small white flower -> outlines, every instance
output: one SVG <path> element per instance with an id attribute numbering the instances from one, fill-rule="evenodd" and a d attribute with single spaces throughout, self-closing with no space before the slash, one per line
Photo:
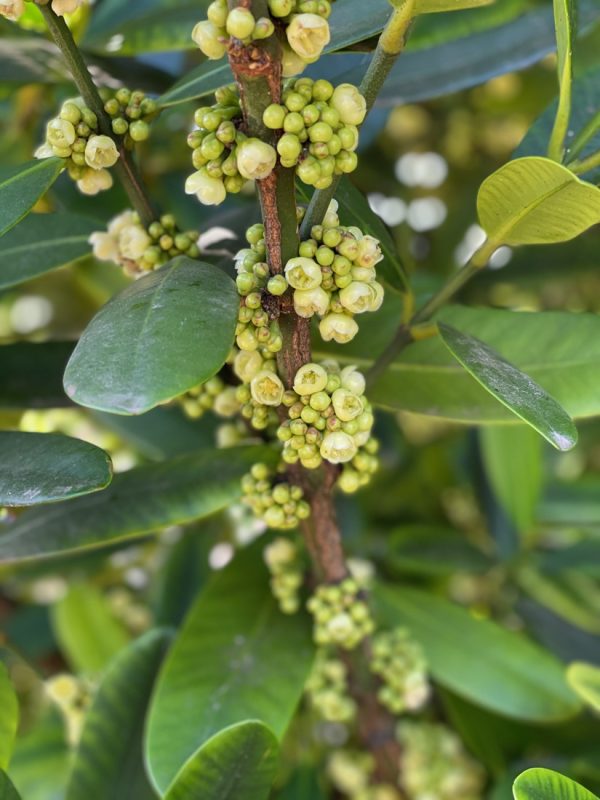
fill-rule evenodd
<path id="1" fill-rule="evenodd" d="M 372 302 L 369 307 L 369 311 L 372 312 L 378 311 L 383 302 L 384 298 L 384 289 L 382 285 L 376 281 L 369 284 L 374 292 L 374 296 Z"/>
<path id="2" fill-rule="evenodd" d="M 58 15 L 61 16 L 65 14 L 73 13 L 83 4 L 83 0 L 52 0 L 51 6 L 53 11 Z"/>
<path id="3" fill-rule="evenodd" d="M 135 212 L 131 210 L 126 210 L 112 219 L 108 225 L 108 232 L 116 237 L 123 229 L 131 225 L 138 223 L 138 218 Z"/>
<path id="4" fill-rule="evenodd" d="M 363 122 L 366 115 L 367 107 L 365 99 L 356 86 L 348 83 L 344 83 L 336 87 L 329 102 L 332 107 L 339 113 L 341 121 L 345 124 L 350 125 L 359 125 Z"/>
<path id="5" fill-rule="evenodd" d="M 322 271 L 320 266 L 312 259 L 304 257 L 294 257 L 288 261 L 285 267 L 285 276 L 288 282 L 294 289 L 305 290 L 309 290 L 314 289 L 320 286 L 322 282 Z"/>
<path id="6" fill-rule="evenodd" d="M 358 325 L 354 319 L 346 314 L 340 313 L 332 313 L 324 317 L 319 324 L 319 330 L 324 341 L 329 341 L 333 340 L 341 344 L 346 343 L 352 340 L 358 331 Z"/>
<path id="7" fill-rule="evenodd" d="M 89 238 L 89 242 L 93 248 L 93 254 L 97 260 L 119 262 L 119 252 L 118 243 L 115 237 L 109 233 L 105 232 L 94 232 Z"/>
<path id="8" fill-rule="evenodd" d="M 152 243 L 148 234 L 144 228 L 138 223 L 127 226 L 120 230 L 118 237 L 118 243 L 120 252 L 123 257 L 132 261 L 137 261 L 141 259 L 145 251 Z"/>
<path id="9" fill-rule="evenodd" d="M 360 398 L 346 389 L 340 388 L 333 392 L 332 398 L 332 402 L 336 416 L 343 422 L 351 421 L 362 414 L 364 409 L 363 404 Z"/>
<path id="10" fill-rule="evenodd" d="M 362 396 L 364 394 L 366 387 L 366 381 L 363 374 L 357 370 L 356 366 L 351 365 L 343 368 L 341 372 L 341 387 L 347 390 L 358 396 Z"/>
<path id="11" fill-rule="evenodd" d="M 15 21 L 23 14 L 25 9 L 24 0 L 0 0 L 0 15 L 10 20 Z"/>
<path id="12" fill-rule="evenodd" d="M 326 314 L 330 301 L 330 297 L 328 293 L 320 287 L 309 290 L 296 290 L 293 297 L 295 313 L 304 318 L 309 318 L 316 314 L 322 316 Z"/>
<path id="13" fill-rule="evenodd" d="M 330 42 L 330 31 L 328 21 L 316 14 L 308 13 L 294 15 L 286 30 L 286 34 L 289 44 L 293 51 L 303 59 L 309 61 L 316 59 L 320 56 L 324 48 Z"/>
<path id="14" fill-rule="evenodd" d="M 34 155 L 35 159 L 42 159 L 52 157 L 54 153 L 52 146 L 46 142 L 41 145 L 35 150 Z"/>
<path id="15" fill-rule="evenodd" d="M 236 154 L 237 167 L 242 177 L 251 180 L 260 180 L 266 178 L 271 173 L 275 166 L 277 158 L 277 152 L 272 146 L 256 138 L 248 138 L 237 147 Z"/>
<path id="16" fill-rule="evenodd" d="M 89 138 L 84 153 L 86 164 L 93 169 L 99 170 L 111 167 L 117 162 L 119 155 L 116 145 L 113 139 L 107 136 L 101 135 L 94 135 Z"/>
<path id="17" fill-rule="evenodd" d="M 77 186 L 82 193 L 88 195 L 95 195 L 100 192 L 111 188 L 113 184 L 113 180 L 111 175 L 107 170 L 99 169 L 99 170 L 88 168 L 81 179 L 77 181 Z"/>
<path id="18" fill-rule="evenodd" d="M 306 66 L 307 62 L 296 53 L 285 43 L 282 47 L 282 77 L 291 77 L 302 73 Z"/>
<path id="19" fill-rule="evenodd" d="M 46 129 L 46 140 L 52 147 L 61 148 L 69 148 L 74 142 L 77 137 L 75 129 L 71 122 L 58 118 L 54 118 L 48 123 Z"/>
<path id="20" fill-rule="evenodd" d="M 237 399 L 236 394 L 236 387 L 230 386 L 222 390 L 216 397 L 214 403 L 214 409 L 215 413 L 222 417 L 229 418 L 234 416 L 240 411 L 240 403 Z"/>
<path id="21" fill-rule="evenodd" d="M 242 351 L 236 354 L 233 365 L 234 374 L 244 383 L 250 383 L 253 378 L 260 372 L 263 366 L 263 359 L 258 351 Z"/>
<path id="22" fill-rule="evenodd" d="M 185 190 L 186 194 L 195 194 L 200 202 L 205 205 L 220 205 L 226 198 L 226 190 L 223 181 L 218 178 L 214 178 L 208 175 L 205 170 L 202 169 L 188 176 L 185 185 Z"/>
<path id="23" fill-rule="evenodd" d="M 280 405 L 283 397 L 284 390 L 284 386 L 280 379 L 274 372 L 263 370 L 256 375 L 252 380 L 250 385 L 252 397 L 259 404 L 270 406 L 276 406 Z"/>
<path id="24" fill-rule="evenodd" d="M 325 369 L 321 365 L 314 363 L 307 363 L 300 368 L 295 375 L 293 388 L 296 393 L 301 396 L 313 394 L 324 390 L 328 381 L 328 375 Z"/>
<path id="25" fill-rule="evenodd" d="M 343 431 L 330 432 L 326 434 L 321 444 L 320 451 L 322 457 L 331 463 L 337 464 L 340 463 L 345 463 L 352 460 L 357 452 L 357 446 L 353 438 Z"/>
<path id="26" fill-rule="evenodd" d="M 368 311 L 375 298 L 375 293 L 370 284 L 354 281 L 340 291 L 339 299 L 343 307 L 352 313 L 357 314 L 363 313 Z"/>
<path id="27" fill-rule="evenodd" d="M 380 241 L 371 235 L 366 235 L 359 239 L 359 245 L 358 254 L 355 263 L 362 267 L 373 267 L 383 259 L 383 255 L 380 246 Z"/>

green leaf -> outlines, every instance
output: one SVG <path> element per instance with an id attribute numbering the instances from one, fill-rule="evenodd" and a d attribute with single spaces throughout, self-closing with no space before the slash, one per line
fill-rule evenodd
<path id="1" fill-rule="evenodd" d="M 566 719 L 579 712 L 579 701 L 566 682 L 561 664 L 551 655 L 523 637 L 490 621 L 476 618 L 465 609 L 422 591 L 394 586 L 382 586 L 376 589 L 375 596 L 382 620 L 389 626 L 406 625 L 423 647 L 434 679 L 446 688 L 482 707 L 508 717 L 536 722 L 550 722 Z"/>
<path id="2" fill-rule="evenodd" d="M 106 304 L 88 325 L 68 363 L 64 379 L 66 393 L 77 403 L 100 410 L 123 414 L 140 414 L 179 395 L 212 377 L 224 364 L 233 343 L 239 304 L 239 298 L 233 281 L 216 267 L 180 255 L 156 271 L 136 281 Z"/>
<path id="3" fill-rule="evenodd" d="M 467 8 L 479 7 L 493 3 L 496 0 L 416 0 L 415 9 L 415 14 L 422 14 L 457 11 Z"/>
<path id="4" fill-rule="evenodd" d="M 159 667 L 171 636 L 161 630 L 151 630 L 134 642 L 110 664 L 91 706 L 86 713 L 85 723 L 76 754 L 65 800 L 112 800 L 119 797 L 130 797 L 136 800 L 151 800 L 156 796 L 148 781 L 144 766 L 142 741 L 146 711 Z"/>
<path id="5" fill-rule="evenodd" d="M 64 160 L 59 158 L 37 159 L 18 166 L 6 167 L 0 171 L 0 237 L 27 215 L 31 209 L 43 194 L 47 191 L 57 178 L 64 166 Z"/>
<path id="6" fill-rule="evenodd" d="M 596 666 L 582 662 L 573 662 L 567 669 L 566 675 L 568 683 L 581 699 L 596 712 L 600 712 L 600 668 Z"/>
<path id="7" fill-rule="evenodd" d="M 600 318 L 593 314 L 558 312 L 531 313 L 455 306 L 444 309 L 439 316 L 440 320 L 485 342 L 538 383 L 559 402 L 572 418 L 582 418 L 600 415 L 600 396 L 597 389 L 597 366 L 600 361 Z M 485 390 L 451 355 L 438 336 L 407 347 L 368 391 L 371 402 L 389 409 L 401 409 L 471 424 L 517 422 L 517 418 Z M 314 351 L 317 358 L 334 357 L 344 364 L 355 364 L 366 370 L 395 334 L 402 311 L 401 301 L 389 292 L 382 308 L 377 314 L 361 316 L 359 333 L 352 342 L 339 346 L 315 340 Z"/>
<path id="8" fill-rule="evenodd" d="M 0 662 L 0 768 L 3 770 L 7 769 L 12 753 L 16 736 L 19 718 L 19 707 L 18 700 L 7 670 L 3 663 Z M 2 797 L 0 790 L 0 798 Z"/>
<path id="9" fill-rule="evenodd" d="M 539 501 L 543 482 L 542 457 L 542 441 L 531 428 L 523 426 L 489 426 L 479 431 L 482 455 L 487 477 L 500 504 L 522 534 L 530 531 L 535 522 L 537 505 Z"/>
<path id="10" fill-rule="evenodd" d="M 224 570 L 214 576 L 191 610 L 161 672 L 149 716 L 147 731 L 147 758 L 154 783 L 163 793 L 173 780 L 180 766 L 213 736 L 229 726 L 248 720 L 259 720 L 268 726 L 279 739 L 283 735 L 302 693 L 313 655 L 309 621 L 304 614 L 285 616 L 280 612 L 269 588 L 268 573 L 256 548 L 241 554 Z"/>
<path id="11" fill-rule="evenodd" d="M 21 798 L 8 777 L 1 769 L 0 771 L 0 800 L 21 800 Z"/>
<path id="12" fill-rule="evenodd" d="M 265 447 L 241 447 L 224 450 L 208 450 L 141 467 L 117 475 L 105 491 L 57 504 L 28 510 L 13 523 L 6 526 L 0 541 L 0 563 L 43 558 L 84 549 L 101 547 L 123 539 L 139 537 L 172 525 L 184 524 L 211 515 L 236 501 L 241 493 L 239 480 L 257 460 L 274 462 L 276 455 Z"/>
<path id="13" fill-rule="evenodd" d="M 51 608 L 51 617 L 54 631 L 62 652 L 74 671 L 94 675 L 103 671 L 111 660 L 129 643 L 129 637 L 124 627 L 113 614 L 104 595 L 91 584 L 80 583 L 71 585 L 67 594 Z"/>
<path id="14" fill-rule="evenodd" d="M 11 764 L 11 779 L 25 800 L 64 800 L 64 789 L 70 764 L 70 754 L 65 741 L 65 725 L 59 711 L 54 707 L 50 707 L 44 713 L 42 719 L 38 719 L 33 729 L 18 737 L 15 752 Z"/>
<path id="15" fill-rule="evenodd" d="M 40 275 L 77 260 L 91 252 L 91 245 L 87 242 L 91 233 L 102 228 L 103 224 L 75 214 L 67 213 L 55 214 L 31 214 L 9 233 L 0 238 L 0 289 L 20 284 Z"/>
<path id="16" fill-rule="evenodd" d="M 249 721 L 234 725 L 215 735 L 195 753 L 183 766 L 164 796 L 166 800 L 237 800 L 265 800 L 268 796 L 278 767 L 278 741 L 266 725 L 260 722 Z"/>
<path id="17" fill-rule="evenodd" d="M 559 450 L 569 450 L 577 443 L 577 431 L 571 419 L 559 403 L 529 377 L 503 358 L 485 343 L 473 337 L 464 334 L 450 326 L 440 323 L 438 327 L 442 339 L 449 350 L 471 375 L 489 392 L 516 415 L 527 423 Z"/>
<path id="18" fill-rule="evenodd" d="M 112 479 L 112 464 L 109 456 L 101 449 L 81 440 L 57 434 L 42 434 L 11 431 L 0 431 L 0 451 L 2 455 L 2 468 L 0 472 L 0 506 L 27 506 L 56 501 L 97 491 L 106 487 Z"/>
<path id="19" fill-rule="evenodd" d="M 548 159 L 533 156 L 517 159 L 507 163 L 484 181 L 478 194 L 477 205 L 480 222 L 490 240 L 498 244 L 516 245 L 557 243 L 570 240 L 600 221 L 600 188 L 579 179 L 565 167 Z"/>
<path id="20" fill-rule="evenodd" d="M 492 561 L 471 544 L 461 532 L 439 526 L 415 524 L 403 526 L 390 532 L 386 540 L 386 566 L 395 574 L 405 574 L 421 576 L 448 576 L 457 571 L 480 573 L 487 572 L 492 566 Z"/>
<path id="21" fill-rule="evenodd" d="M 41 36 L 26 36 L 28 37 L 8 38 L 4 37 L 0 38 L 0 82 L 14 84 L 41 83 L 45 84 L 60 83 L 68 83 L 70 76 L 58 48 L 52 43 L 46 40 Z"/>
<path id="22" fill-rule="evenodd" d="M 533 768 L 527 770 L 517 777 L 513 785 L 513 793 L 515 800 L 598 800 L 597 796 L 593 794 L 576 782 L 552 770 L 541 768 Z"/>
<path id="23" fill-rule="evenodd" d="M 555 120 L 548 148 L 548 156 L 556 161 L 562 161 L 566 136 L 568 132 L 571 108 L 572 57 L 573 40 L 575 36 L 575 0 L 553 0 L 555 22 L 557 41 L 557 58 L 559 89 L 559 98 Z"/>
<path id="24" fill-rule="evenodd" d="M 69 357 L 73 349 L 73 344 L 68 342 L 48 342 L 41 344 L 21 342 L 0 346 L 0 373 L 2 377 L 0 384 L 0 408 L 16 409 L 33 408 L 54 408 L 70 405 L 62 385 L 62 377 Z"/>

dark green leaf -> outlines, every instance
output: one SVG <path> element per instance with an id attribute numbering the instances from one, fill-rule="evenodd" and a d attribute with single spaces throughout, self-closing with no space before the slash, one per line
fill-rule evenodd
<path id="1" fill-rule="evenodd" d="M 452 574 L 456 570 L 479 573 L 486 571 L 491 567 L 492 562 L 466 539 L 464 535 L 445 527 L 417 524 L 404 526 L 386 537 L 386 546 L 385 563 L 396 573 L 429 576 L 444 576 Z"/>
<path id="2" fill-rule="evenodd" d="M 0 561 L 17 561 L 42 558 L 86 548 L 100 547 L 122 539 L 138 537 L 157 531 L 169 525 L 182 524 L 208 516 L 228 506 L 241 495 L 240 478 L 256 460 L 274 461 L 274 454 L 264 447 L 241 447 L 186 455 L 175 459 L 134 469 L 116 476 L 110 486 L 103 492 L 24 512 L 0 537 Z"/>
<path id="3" fill-rule="evenodd" d="M 19 717 L 19 707 L 17 698 L 7 670 L 3 663 L 0 661 L 0 769 L 7 769 L 12 753 L 18 725 Z"/>
<path id="4" fill-rule="evenodd" d="M 64 800 L 64 789 L 70 764 L 70 754 L 65 741 L 65 730 L 64 721 L 56 707 L 49 707 L 33 728 L 17 739 L 17 745 L 11 764 L 11 779 L 25 800 Z"/>
<path id="5" fill-rule="evenodd" d="M 0 171 L 0 236 L 5 233 L 25 217 L 41 196 L 47 191 L 57 178 L 64 165 L 64 160 L 59 158 L 34 160 L 18 166 L 6 167 Z"/>
<path id="6" fill-rule="evenodd" d="M 0 800 L 21 800 L 20 796 L 14 787 L 7 775 L 0 769 Z"/>
<path id="7" fill-rule="evenodd" d="M 234 725 L 215 735 L 188 760 L 177 775 L 164 796 L 166 800 L 239 800 L 266 800 L 278 767 L 278 742 L 269 728 L 260 722 L 249 721 Z"/>
<path id="8" fill-rule="evenodd" d="M 533 768 L 526 771 L 517 777 L 513 785 L 513 792 L 515 800 L 598 800 L 597 796 L 593 794 L 576 782 L 552 770 L 540 768 Z"/>
<path id="9" fill-rule="evenodd" d="M 76 403 L 100 410 L 124 414 L 140 414 L 183 393 L 213 376 L 223 365 L 232 346 L 240 299 L 233 282 L 223 271 L 181 255 L 160 269 L 136 281 L 102 308 L 84 332 L 67 366 L 64 382 L 66 392 Z"/>
<path id="10" fill-rule="evenodd" d="M 376 601 L 385 624 L 391 626 L 406 625 L 424 648 L 433 677 L 443 686 L 478 705 L 506 716 L 529 721 L 547 722 L 565 719 L 577 713 L 580 707 L 578 699 L 566 684 L 563 666 L 548 653 L 518 634 L 504 629 L 491 621 L 476 618 L 463 608 L 419 590 L 386 586 L 376 589 Z"/>
<path id="11" fill-rule="evenodd" d="M 0 373 L 2 377 L 0 384 L 0 408 L 18 409 L 27 408 L 53 408 L 71 405 L 62 387 L 62 378 L 65 367 L 73 349 L 73 344 L 68 342 L 49 342 L 38 344 L 21 342 L 14 344 L 0 346 Z"/>
<path id="12" fill-rule="evenodd" d="M 42 434 L 11 431 L 2 431 L 0 435 L 0 450 L 2 457 L 0 468 L 0 506 L 27 506 L 61 500 L 97 491 L 106 487 L 112 479 L 112 467 L 110 457 L 101 449 L 81 440 L 57 434 Z"/>
<path id="13" fill-rule="evenodd" d="M 32 82 L 48 84 L 53 83 L 65 83 L 69 81 L 70 76 L 58 48 L 52 43 L 46 40 L 41 35 L 15 38 L 0 38 L 0 82 L 20 85 Z"/>
<path id="14" fill-rule="evenodd" d="M 92 252 L 88 240 L 91 233 L 102 228 L 103 224 L 78 215 L 67 213 L 55 214 L 32 214 L 25 219 L 14 229 L 0 239 L 0 289 L 19 284 L 76 260 Z"/>
<path id="15" fill-rule="evenodd" d="M 214 735 L 234 724 L 248 720 L 261 720 L 280 738 L 284 732 L 301 695 L 313 655 L 309 620 L 302 614 L 287 617 L 279 611 L 270 591 L 267 571 L 256 549 L 242 553 L 203 590 L 191 611 L 161 671 L 148 723 L 147 757 L 154 782 L 162 792 L 172 782 L 180 766 Z"/>
<path id="16" fill-rule="evenodd" d="M 120 654 L 109 667 L 86 715 L 85 726 L 78 746 L 65 800 L 114 800 L 119 797 L 130 797 L 136 800 L 150 800 L 156 796 L 149 783 L 144 768 L 142 741 L 146 711 L 156 676 L 170 638 L 164 631 L 152 630 L 141 637 Z"/>
<path id="17" fill-rule="evenodd" d="M 577 442 L 577 431 L 571 419 L 559 403 L 529 377 L 507 361 L 483 342 L 473 337 L 464 334 L 450 326 L 440 323 L 439 329 L 442 339 L 452 354 L 481 385 L 516 415 L 527 423 L 559 450 L 570 450 Z"/>
<path id="18" fill-rule="evenodd" d="M 103 671 L 111 660 L 129 643 L 129 637 L 121 622 L 117 620 L 110 608 L 106 597 L 94 586 L 83 583 L 70 585 L 68 593 L 59 601 L 52 606 L 51 613 L 53 628 L 62 653 L 74 672 L 79 672 L 94 676 Z"/>

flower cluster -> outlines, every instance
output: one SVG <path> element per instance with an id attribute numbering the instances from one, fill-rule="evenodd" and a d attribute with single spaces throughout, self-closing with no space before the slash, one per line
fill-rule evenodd
<path id="1" fill-rule="evenodd" d="M 328 21 L 331 11 L 331 3 L 327 0 L 268 0 L 270 14 L 285 25 L 286 42 L 283 49 L 282 64 L 284 78 L 301 73 L 307 64 L 312 63 L 318 59 L 324 48 L 330 41 L 330 31 Z"/>
<path id="2" fill-rule="evenodd" d="M 113 181 L 108 169 L 116 163 L 119 157 L 119 152 L 114 140 L 110 137 L 98 133 L 98 120 L 96 114 L 88 108 L 79 97 L 64 103 L 58 116 L 50 120 L 47 125 L 45 142 L 35 153 L 36 158 L 46 158 L 55 156 L 65 159 L 67 171 L 83 194 L 94 195 L 111 187 Z"/>
<path id="3" fill-rule="evenodd" d="M 296 168 L 296 173 L 303 182 L 318 189 L 324 189 L 330 186 L 334 176 L 353 172 L 357 165 L 356 149 L 359 141 L 358 127 L 366 117 L 366 101 L 355 86 L 346 83 L 335 87 L 326 80 L 313 81 L 309 78 L 300 78 L 290 84 L 283 93 L 282 104 L 273 104 L 264 109 L 263 122 L 267 128 L 283 132 L 277 143 L 277 150 L 283 167 Z"/>
<path id="4" fill-rule="evenodd" d="M 352 800 L 403 800 L 397 788 L 388 784 L 372 784 L 371 782 L 375 767 L 373 756 L 369 753 L 362 751 L 337 750 L 330 756 L 327 766 L 327 771 L 330 779 L 338 791 L 342 793 Z"/>
<path id="5" fill-rule="evenodd" d="M 377 280 L 376 265 L 383 257 L 378 240 L 355 227 L 340 226 L 337 211 L 337 202 L 333 201 L 323 224 L 312 228 L 310 239 L 301 243 L 298 256 L 288 260 L 285 269 L 285 276 L 289 284 L 294 290 L 293 296 L 295 312 L 301 317 L 309 318 L 315 315 L 320 316 L 319 331 L 325 341 L 333 340 L 341 344 L 351 341 L 358 332 L 359 327 L 354 317 L 359 314 L 379 309 L 383 301 L 384 289 Z"/>
<path id="6" fill-rule="evenodd" d="M 370 669 L 381 678 L 383 685 L 379 690 L 378 697 L 382 704 L 395 714 L 399 714 L 407 710 L 412 711 L 420 709 L 428 699 L 430 690 L 427 678 L 427 667 L 425 658 L 421 648 L 406 629 L 399 628 L 388 632 L 379 632 L 373 639 Z"/>
<path id="7" fill-rule="evenodd" d="M 277 601 L 282 612 L 286 614 L 294 614 L 300 609 L 300 596 L 299 591 L 304 579 L 304 573 L 303 564 L 297 546 L 287 538 L 279 537 L 269 544 L 264 550 L 263 557 L 271 575 L 270 583 L 272 592 Z M 291 502 L 291 488 L 288 484 L 280 483 L 273 488 L 273 496 L 281 508 L 281 501 L 287 497 L 286 502 Z"/>
<path id="8" fill-rule="evenodd" d="M 354 464 L 360 448 L 369 442 L 374 419 L 369 401 L 364 397 L 365 377 L 351 365 L 340 370 L 336 362 L 328 361 L 321 364 L 309 363 L 299 369 L 294 379 L 293 389 L 282 393 L 282 401 L 288 410 L 288 419 L 280 425 L 276 436 L 284 443 L 283 460 L 289 464 L 301 463 L 307 469 L 317 469 L 324 459 L 333 464 Z M 355 465 L 356 473 L 366 466 L 369 474 L 376 469 L 377 463 L 369 458 Z"/>
<path id="9" fill-rule="evenodd" d="M 313 668 L 305 687 L 310 704 L 325 721 L 332 722 L 346 723 L 352 721 L 356 712 L 356 704 L 348 693 L 348 680 L 347 669 L 344 663 L 330 655 L 323 649 L 319 649 Z"/>
<path id="10" fill-rule="evenodd" d="M 257 517 L 263 520 L 269 528 L 287 530 L 296 528 L 301 520 L 308 518 L 310 511 L 308 504 L 303 500 L 303 492 L 301 488 L 283 481 L 279 481 L 278 477 L 265 463 L 257 463 L 252 466 L 250 473 L 242 477 L 243 502 L 249 506 Z"/>
<path id="11" fill-rule="evenodd" d="M 8 19 L 15 21 L 25 12 L 25 0 L 0 0 L 0 15 Z M 83 4 L 84 0 L 52 0 L 50 5 L 56 15 L 61 16 L 68 14 L 73 13 Z"/>
<path id="12" fill-rule="evenodd" d="M 266 17 L 255 18 L 250 10 L 244 7 L 239 7 L 229 10 L 227 0 L 213 0 L 207 8 L 207 19 L 197 23 L 192 32 L 192 39 L 208 59 L 221 59 L 226 53 L 232 37 L 247 45 L 252 41 L 266 39 L 274 33 L 275 28 L 271 19 Z"/>
<path id="13" fill-rule="evenodd" d="M 138 214 L 132 211 L 125 211 L 110 222 L 106 232 L 96 232 L 91 235 L 89 240 L 92 245 L 95 257 L 104 261 L 112 261 L 122 267 L 129 276 L 138 276 L 159 267 L 175 256 L 184 254 L 192 258 L 197 258 L 200 253 L 197 243 L 198 231 L 180 232 L 173 215 L 163 215 L 160 220 L 152 223 L 147 229 L 141 224 Z"/>
<path id="14" fill-rule="evenodd" d="M 317 645 L 329 645 L 338 646 L 348 650 L 354 649 L 364 638 L 373 632 L 374 626 L 367 604 L 360 596 L 360 587 L 353 578 L 346 578 L 341 583 L 333 585 L 322 585 L 317 588 L 315 593 L 308 601 L 307 608 L 313 614 L 315 625 L 314 638 Z"/>
<path id="15" fill-rule="evenodd" d="M 236 396 L 236 387 L 226 385 L 222 378 L 217 375 L 200 385 L 190 390 L 177 399 L 185 414 L 191 419 L 200 419 L 206 411 L 212 411 L 220 417 L 229 418 L 234 417 L 240 410 L 240 404 Z"/>
<path id="16" fill-rule="evenodd" d="M 401 777 L 402 787 L 412 800 L 429 800 L 434 797 L 438 800 L 481 800 L 483 795 L 484 773 L 481 767 L 465 752 L 461 742 L 455 733 L 443 725 L 423 722 L 401 722 L 398 727 L 397 736 L 403 748 Z"/>
<path id="17" fill-rule="evenodd" d="M 266 178 L 274 168 L 277 156 L 275 149 L 270 145 L 255 138 L 248 137 L 237 127 L 242 119 L 239 97 L 232 88 L 226 87 L 216 92 L 216 105 L 199 108 L 195 113 L 195 121 L 198 127 L 188 135 L 188 146 L 193 150 L 192 161 L 196 171 L 187 178 L 185 188 L 186 194 L 195 194 L 200 202 L 206 205 L 219 205 L 226 199 L 227 193 L 238 193 L 243 187 L 247 180 L 258 180 Z"/>
<path id="18" fill-rule="evenodd" d="M 121 88 L 115 92 L 113 96 L 106 100 L 104 107 L 105 111 L 111 118 L 111 125 L 114 134 L 125 137 L 124 142 L 126 147 L 131 148 L 137 142 L 145 141 L 150 135 L 149 121 L 158 113 L 158 106 L 156 101 L 148 97 L 140 90 L 132 91 L 126 88 Z"/>

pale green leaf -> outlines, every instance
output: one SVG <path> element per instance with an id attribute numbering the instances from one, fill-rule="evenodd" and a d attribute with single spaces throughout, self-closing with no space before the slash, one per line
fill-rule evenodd
<path id="1" fill-rule="evenodd" d="M 0 800 L 21 800 L 20 796 L 14 787 L 12 783 L 4 771 L 0 770 Z"/>
<path id="2" fill-rule="evenodd" d="M 522 773 L 518 776 L 513 785 L 513 793 L 515 800 L 598 800 L 597 796 L 593 794 L 576 782 L 552 770 L 541 768 L 532 768 Z"/>
<path id="3" fill-rule="evenodd" d="M 16 694 L 7 670 L 4 664 L 0 661 L 0 769 L 7 769 L 12 753 L 18 725 L 19 717 L 19 707 Z M 0 798 L 2 797 L 0 790 Z"/>
<path id="4" fill-rule="evenodd" d="M 596 712 L 600 712 L 600 668 L 594 665 L 582 662 L 573 662 L 567 669 L 567 680 L 569 684 L 582 700 Z"/>
<path id="5" fill-rule="evenodd" d="M 24 217 L 41 197 L 47 191 L 57 178 L 64 166 L 64 160 L 59 158 L 37 159 L 18 166 L 6 167 L 0 171 L 0 236 L 4 234 Z"/>
<path id="6" fill-rule="evenodd" d="M 575 36 L 575 13 L 574 0 L 553 0 L 554 11 L 557 40 L 557 58 L 559 89 L 559 100 L 554 124 L 548 148 L 548 156 L 556 161 L 561 161 L 563 157 L 565 142 L 568 130 L 571 111 L 572 73 L 572 58 L 573 40 Z"/>
<path id="7" fill-rule="evenodd" d="M 422 14 L 457 11 L 464 9 L 485 6 L 495 2 L 495 0 L 416 0 L 415 9 L 415 14 Z"/>

